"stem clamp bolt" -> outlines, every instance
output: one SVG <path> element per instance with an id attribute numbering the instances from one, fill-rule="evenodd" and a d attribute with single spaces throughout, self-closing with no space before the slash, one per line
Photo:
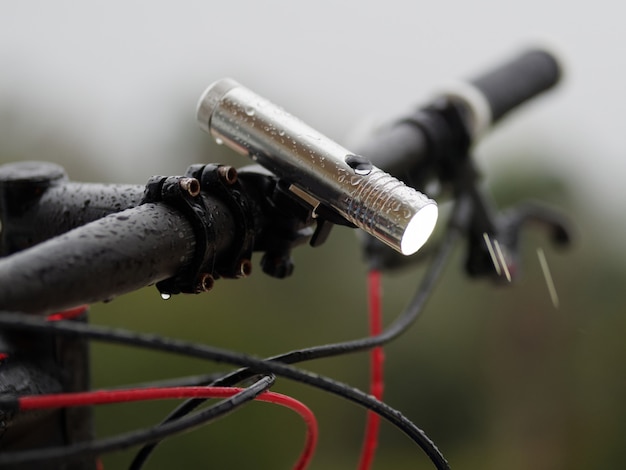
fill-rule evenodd
<path id="1" fill-rule="evenodd" d="M 200 182 L 196 178 L 187 177 L 180 179 L 179 184 L 182 190 L 186 192 L 192 197 L 197 197 L 200 193 L 201 189 Z"/>

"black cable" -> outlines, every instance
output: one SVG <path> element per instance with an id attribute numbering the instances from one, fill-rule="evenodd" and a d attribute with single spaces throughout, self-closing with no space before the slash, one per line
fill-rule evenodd
<path id="1" fill-rule="evenodd" d="M 420 285 L 406 308 L 381 334 L 348 341 L 312 347 L 293 351 L 269 358 L 266 360 L 289 364 L 293 364 L 316 359 L 324 358 L 362 351 L 386 344 L 399 336 L 415 323 L 422 312 L 442 272 L 458 234 L 454 224 L 450 225 L 435 256 L 424 276 Z M 185 400 L 164 419 L 163 423 L 180 418 L 205 402 L 203 398 Z M 240 369 L 224 376 L 210 384 L 214 386 L 231 386 L 249 377 L 253 372 L 249 369 Z M 159 442 L 153 442 L 141 448 L 128 470 L 140 470 Z M 456 223 L 457 211 L 453 211 L 452 221 Z"/>
<path id="2" fill-rule="evenodd" d="M 196 428 L 224 415 L 249 402 L 270 388 L 275 380 L 273 376 L 263 376 L 260 380 L 233 396 L 197 413 L 166 424 L 162 423 L 153 427 L 127 433 L 104 439 L 79 443 L 65 446 L 31 449 L 24 451 L 0 453 L 0 465 L 17 464 L 30 464 L 44 461 L 47 463 L 72 459 L 92 457 L 108 452 L 117 451 L 148 442 L 158 441 L 176 434 Z M 6 325 L 13 325 L 10 321 Z"/>
<path id="3" fill-rule="evenodd" d="M 400 412 L 360 390 L 329 378 L 274 361 L 267 361 L 247 355 L 205 345 L 194 344 L 179 340 L 161 337 L 151 334 L 140 333 L 66 321 L 48 322 L 42 319 L 17 313 L 1 313 L 0 318 L 0 325 L 6 328 L 16 328 L 56 335 L 98 340 L 169 352 L 224 363 L 229 363 L 252 369 L 259 373 L 274 374 L 307 384 L 345 398 L 375 412 L 402 431 L 422 449 L 439 470 L 449 469 L 447 462 L 441 453 L 425 433 Z M 10 454 L 0 454 L 0 464 L 7 463 Z M 175 425 L 176 421 L 167 424 Z"/>
<path id="4" fill-rule="evenodd" d="M 197 399 L 190 399 L 186 400 L 173 410 L 161 423 L 163 424 L 180 419 L 192 412 L 208 400 L 199 398 Z M 140 470 L 145 464 L 154 451 L 157 445 L 163 441 L 159 440 L 147 443 L 141 447 L 133 459 L 129 467 L 129 470 Z M 210 386 L 224 376 L 222 372 L 217 378 L 214 373 L 210 376 L 205 376 L 206 379 L 196 384 L 200 386 Z"/>
<path id="5" fill-rule="evenodd" d="M 456 239 L 457 231 L 451 230 L 444 239 L 432 263 L 426 273 L 421 284 L 405 309 L 381 334 L 352 340 L 307 348 L 293 351 L 269 358 L 266 360 L 290 364 L 368 350 L 385 344 L 395 339 L 410 328 L 422 312 L 441 274 Z M 234 372 L 216 381 L 211 385 L 220 386 L 226 386 L 232 380 L 236 383 L 247 378 L 246 369 Z"/>

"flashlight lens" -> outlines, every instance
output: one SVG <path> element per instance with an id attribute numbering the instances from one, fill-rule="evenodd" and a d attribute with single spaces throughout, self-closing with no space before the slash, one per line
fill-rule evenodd
<path id="1" fill-rule="evenodd" d="M 405 255 L 410 255 L 418 251 L 424 244 L 434 230 L 438 216 L 438 207 L 434 204 L 428 204 L 419 210 L 413 217 L 407 226 L 401 240 L 401 252 Z"/>

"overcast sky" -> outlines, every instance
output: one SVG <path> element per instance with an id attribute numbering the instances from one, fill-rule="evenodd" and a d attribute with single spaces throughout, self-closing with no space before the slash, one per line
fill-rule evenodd
<path id="1" fill-rule="evenodd" d="M 623 189 L 626 164 L 623 109 L 626 71 L 624 8 L 618 1 L 529 0 L 510 2 L 498 0 L 446 1 L 355 0 L 277 1 L 113 1 L 83 2 L 63 0 L 14 1 L 0 0 L 0 113 L 10 109 L 18 154 L 49 135 L 75 142 L 98 173 L 91 179 L 118 179 L 128 182 L 144 182 L 150 174 L 185 171 L 175 161 L 190 135 L 196 135 L 195 104 L 208 83 L 228 75 L 279 104 L 342 144 L 352 128 L 368 116 L 392 116 L 421 101 L 448 79 L 469 76 L 539 40 L 560 51 L 568 74 L 560 89 L 524 109 L 497 129 L 478 149 L 484 170 L 507 164 L 507 156 L 527 154 L 530 161 L 550 155 L 550 167 L 562 169 L 601 210 L 620 219 L 626 197 Z"/>

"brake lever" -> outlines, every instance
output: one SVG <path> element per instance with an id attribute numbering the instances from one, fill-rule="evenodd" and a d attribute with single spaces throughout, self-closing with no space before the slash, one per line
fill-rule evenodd
<path id="1" fill-rule="evenodd" d="M 466 270 L 473 277 L 487 276 L 498 282 L 512 282 L 520 275 L 521 269 L 520 244 L 521 232 L 527 225 L 534 224 L 547 231 L 551 242 L 556 246 L 564 247 L 570 244 L 573 238 L 573 232 L 570 221 L 560 212 L 547 206 L 532 202 L 523 202 L 497 215 L 494 221 L 495 231 L 479 233 L 474 232 L 468 237 L 469 243 L 469 249 L 466 264 Z"/>

